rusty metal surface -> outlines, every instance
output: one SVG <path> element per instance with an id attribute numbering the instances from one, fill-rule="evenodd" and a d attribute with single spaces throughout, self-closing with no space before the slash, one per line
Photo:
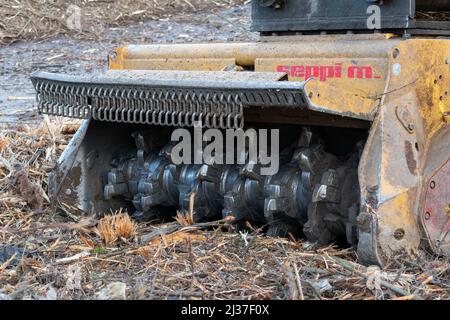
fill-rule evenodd
<path id="1" fill-rule="evenodd" d="M 204 71 L 221 71 L 230 65 L 236 64 L 236 60 L 233 58 L 167 58 L 160 57 L 162 58 L 156 58 L 151 61 L 152 68 L 148 67 L 149 63 L 148 59 L 134 59 L 129 67 L 127 62 L 125 63 L 118 68 L 113 68 L 111 69 L 134 70 L 172 70 L 195 71 L 203 70 Z M 110 68 L 116 63 L 110 61 Z M 115 51 L 110 56 L 116 56 Z"/>
<path id="2" fill-rule="evenodd" d="M 210 59 L 234 59 L 236 64 L 249 67 L 254 65 L 255 59 L 260 58 L 304 58 L 308 57 L 321 58 L 338 56 L 348 58 L 365 56 L 367 58 L 386 56 L 387 51 L 394 45 L 402 41 L 401 37 L 387 41 L 385 36 L 373 35 L 362 39 L 353 37 L 351 39 L 337 35 L 333 36 L 329 35 L 324 37 L 303 37 L 301 41 L 271 41 L 247 43 L 211 43 L 189 44 L 133 45 L 117 48 L 109 60 L 111 69 L 133 69 L 133 62 L 146 61 L 148 70 L 154 69 L 152 63 L 152 59 L 182 59 L 203 59 L 206 65 Z M 357 47 L 354 46 L 357 40 Z"/>
<path id="3" fill-rule="evenodd" d="M 330 113 L 372 121 L 385 89 L 389 73 L 389 53 L 391 48 L 404 40 L 388 35 L 356 35 L 351 37 L 347 35 L 328 35 L 320 36 L 285 37 L 274 37 L 253 43 L 180 44 L 172 45 L 134 45 L 118 48 L 110 55 L 110 68 L 116 70 L 134 70 L 138 69 L 153 70 L 161 69 L 168 70 L 221 70 L 211 63 L 211 59 L 232 59 L 235 64 L 247 70 L 254 70 L 258 72 L 275 72 L 280 71 L 288 73 L 289 81 L 304 81 L 308 79 L 308 71 L 318 80 L 308 82 L 308 88 L 312 94 L 311 99 L 319 112 Z M 329 73 L 331 68 L 341 69 L 332 74 Z M 196 63 L 189 63 L 192 59 Z"/>
<path id="4" fill-rule="evenodd" d="M 428 237 L 421 227 L 426 187 L 424 186 L 432 175 L 450 156 L 449 141 L 450 128 L 443 115 L 442 111 L 448 103 L 448 97 L 445 93 L 450 91 L 450 67 L 448 63 L 450 56 L 450 41 L 443 39 L 412 39 L 403 42 L 392 48 L 389 61 L 391 72 L 388 84 L 359 165 L 359 179 L 361 184 L 362 200 L 358 252 L 363 259 L 374 263 L 383 264 L 399 251 L 411 254 L 417 251 Z"/>
<path id="5" fill-rule="evenodd" d="M 45 77 L 64 82 L 74 82 L 92 84 L 115 84 L 138 85 L 167 86 L 173 85 L 177 81 L 181 81 L 179 86 L 202 86 L 209 87 L 213 86 L 218 82 L 232 82 L 232 83 L 239 82 L 243 83 L 254 82 L 263 82 L 287 80 L 286 73 L 280 72 L 258 72 L 242 71 L 238 72 L 220 71 L 210 71 L 156 70 L 109 70 L 101 74 L 85 74 L 81 77 L 74 77 L 69 75 L 63 74 L 46 73 L 42 72 L 32 75 L 32 77 Z"/>

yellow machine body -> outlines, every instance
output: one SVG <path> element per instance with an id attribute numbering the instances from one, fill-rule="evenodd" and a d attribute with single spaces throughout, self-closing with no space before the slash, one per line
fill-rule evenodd
<path id="1" fill-rule="evenodd" d="M 285 72 L 291 81 L 308 81 L 306 89 L 313 104 L 311 110 L 264 112 L 249 111 L 245 116 L 246 121 L 262 121 L 270 117 L 270 122 L 291 124 L 324 125 L 347 127 L 367 127 L 370 132 L 360 160 L 358 172 L 361 191 L 361 205 L 358 223 L 360 230 L 360 248 L 357 253 L 365 260 L 382 264 L 398 251 L 416 252 L 423 244 L 437 253 L 450 254 L 449 218 L 450 208 L 450 38 L 412 38 L 406 39 L 386 34 L 365 35 L 291 36 L 261 38 L 260 42 L 251 43 L 151 45 L 132 45 L 116 49 L 109 57 L 110 70 L 154 70 L 219 71 L 229 68 L 258 72 Z"/>

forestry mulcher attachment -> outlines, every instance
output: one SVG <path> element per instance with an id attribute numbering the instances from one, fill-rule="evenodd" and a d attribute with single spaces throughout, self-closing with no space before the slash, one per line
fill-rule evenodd
<path id="1" fill-rule="evenodd" d="M 131 45 L 115 49 L 109 56 L 109 70 L 103 74 L 85 75 L 64 75 L 38 72 L 31 75 L 37 93 L 38 109 L 42 114 L 85 119 L 60 159 L 49 183 L 50 193 L 55 204 L 69 204 L 89 213 L 127 208 L 135 217 L 164 218 L 177 212 L 192 213 L 195 221 L 229 218 L 235 228 L 245 228 L 249 223 L 262 226 L 272 236 L 300 235 L 320 245 L 332 242 L 353 245 L 364 263 L 384 264 L 392 255 L 402 251 L 411 254 L 423 247 L 437 254 L 450 255 L 449 219 L 450 207 L 450 1 L 376 0 L 261 0 L 252 2 L 253 29 L 262 35 L 256 43 L 225 43 L 158 45 Z M 238 162 L 208 161 L 188 163 L 174 162 L 173 153 L 177 145 L 171 138 L 176 129 L 194 133 L 211 129 L 214 137 L 242 132 L 234 129 L 244 129 L 244 149 L 223 151 L 248 161 Z M 251 132 L 273 132 L 279 131 L 268 140 L 279 140 L 279 145 L 271 143 L 267 154 L 279 153 L 279 170 L 268 175 L 261 172 L 268 166 L 260 159 L 250 161 L 250 149 L 265 144 L 250 139 Z M 206 148 L 211 136 L 200 146 Z"/>

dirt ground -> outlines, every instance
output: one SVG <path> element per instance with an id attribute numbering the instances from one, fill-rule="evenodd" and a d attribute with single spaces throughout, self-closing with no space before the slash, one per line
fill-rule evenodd
<path id="1" fill-rule="evenodd" d="M 95 33 L 88 29 L 79 34 L 62 27 L 64 14 L 48 21 L 44 29 L 24 28 L 23 13 L 15 26 L 0 26 L 0 30 L 9 34 L 0 50 L 0 204 L 0 299 L 296 299 L 370 299 L 450 299 L 450 265 L 448 260 L 422 252 L 413 258 L 400 254 L 392 259 L 385 268 L 362 266 L 353 250 L 334 247 L 317 248 L 299 239 L 277 239 L 265 237 L 257 228 L 247 233 L 230 232 L 227 221 L 197 224 L 180 217 L 169 223 L 132 222 L 124 212 L 104 217 L 97 215 L 88 216 L 64 205 L 58 208 L 50 207 L 47 192 L 48 174 L 79 124 L 55 118 L 45 120 L 33 110 L 34 92 L 28 77 L 33 70 L 77 73 L 103 70 L 106 66 L 106 54 L 116 46 L 129 43 L 143 43 L 256 40 L 258 36 L 250 31 L 248 5 L 237 6 L 231 1 L 214 1 L 223 5 L 205 1 L 173 1 L 180 6 L 160 11 L 161 7 L 143 12 L 142 8 L 128 7 L 125 15 L 116 20 L 113 11 L 102 20 L 102 28 Z M 64 1 L 56 1 L 54 8 L 42 7 L 36 14 L 54 16 L 64 11 Z M 111 1 L 79 2 L 81 8 L 99 14 L 95 6 L 106 3 L 112 5 Z M 132 2 L 118 1 L 125 6 Z M 0 15 L 6 10 L 2 3 Z"/>

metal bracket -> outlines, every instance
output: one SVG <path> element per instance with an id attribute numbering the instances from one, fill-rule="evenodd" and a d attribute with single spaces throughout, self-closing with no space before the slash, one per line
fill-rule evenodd
<path id="1" fill-rule="evenodd" d="M 396 109 L 396 115 L 398 119 L 401 123 L 404 128 L 411 134 L 414 133 L 415 127 L 415 126 L 412 115 L 411 115 L 406 106 L 397 106 Z"/>

